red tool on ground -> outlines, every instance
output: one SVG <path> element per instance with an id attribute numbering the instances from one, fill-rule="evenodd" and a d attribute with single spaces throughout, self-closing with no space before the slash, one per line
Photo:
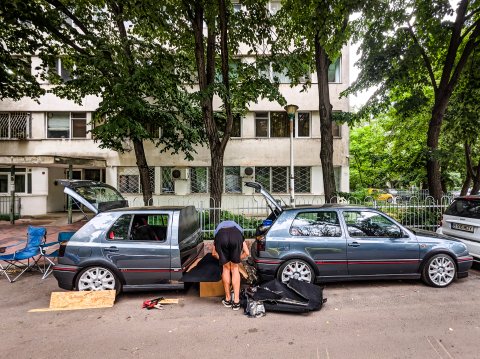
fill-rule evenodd
<path id="1" fill-rule="evenodd" d="M 159 297 L 154 299 L 146 300 L 143 303 L 143 304 L 142 308 L 146 308 L 147 310 L 154 309 L 163 309 L 163 306 L 159 302 L 165 298 L 163 297 Z"/>

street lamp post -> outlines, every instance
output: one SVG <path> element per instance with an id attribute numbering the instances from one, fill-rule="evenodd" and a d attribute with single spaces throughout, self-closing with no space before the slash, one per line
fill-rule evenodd
<path id="1" fill-rule="evenodd" d="M 298 106 L 291 104 L 284 107 L 287 113 L 289 118 L 290 132 L 290 173 L 289 182 L 290 204 L 293 207 L 295 207 L 294 186 L 294 153 L 293 148 L 294 128 L 294 124 L 295 114 L 298 109 Z"/>

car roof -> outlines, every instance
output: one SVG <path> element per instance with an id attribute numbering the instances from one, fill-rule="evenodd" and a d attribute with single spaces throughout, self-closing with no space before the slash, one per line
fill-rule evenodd
<path id="1" fill-rule="evenodd" d="M 283 207 L 284 211 L 288 211 L 302 209 L 372 209 L 371 207 L 363 206 L 365 205 L 344 204 L 338 204 L 331 203 L 333 204 L 313 205 L 301 205 L 294 207 L 296 208 L 288 207 Z"/>
<path id="2" fill-rule="evenodd" d="M 133 212 L 140 211 L 144 212 L 151 211 L 179 211 L 186 208 L 190 207 L 194 207 L 192 206 L 140 206 L 136 207 L 129 207 L 119 208 L 113 209 L 107 212 Z"/>
<path id="3" fill-rule="evenodd" d="M 463 199 L 468 200 L 480 200 L 480 195 L 465 195 L 467 196 L 463 196 L 455 197 L 455 200 Z"/>

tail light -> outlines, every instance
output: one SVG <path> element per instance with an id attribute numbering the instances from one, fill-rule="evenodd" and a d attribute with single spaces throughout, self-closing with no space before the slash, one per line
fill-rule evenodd
<path id="1" fill-rule="evenodd" d="M 256 236 L 256 246 L 257 254 L 261 253 L 259 252 L 261 251 L 265 251 L 265 247 L 266 243 L 265 236 L 263 235 L 258 235 L 260 236 Z"/>
<path id="2" fill-rule="evenodd" d="M 65 251 L 66 249 L 67 243 L 63 242 L 65 243 L 60 243 L 58 251 L 58 255 L 59 257 L 63 257 L 65 255 Z"/>

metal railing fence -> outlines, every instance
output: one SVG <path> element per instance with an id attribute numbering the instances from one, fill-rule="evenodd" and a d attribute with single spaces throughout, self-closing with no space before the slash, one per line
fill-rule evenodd
<path id="1" fill-rule="evenodd" d="M 10 215 L 11 211 L 11 196 L 0 196 L 0 216 L 5 218 Z M 21 210 L 21 197 L 15 197 L 14 202 L 14 214 L 17 219 L 20 216 Z"/>

